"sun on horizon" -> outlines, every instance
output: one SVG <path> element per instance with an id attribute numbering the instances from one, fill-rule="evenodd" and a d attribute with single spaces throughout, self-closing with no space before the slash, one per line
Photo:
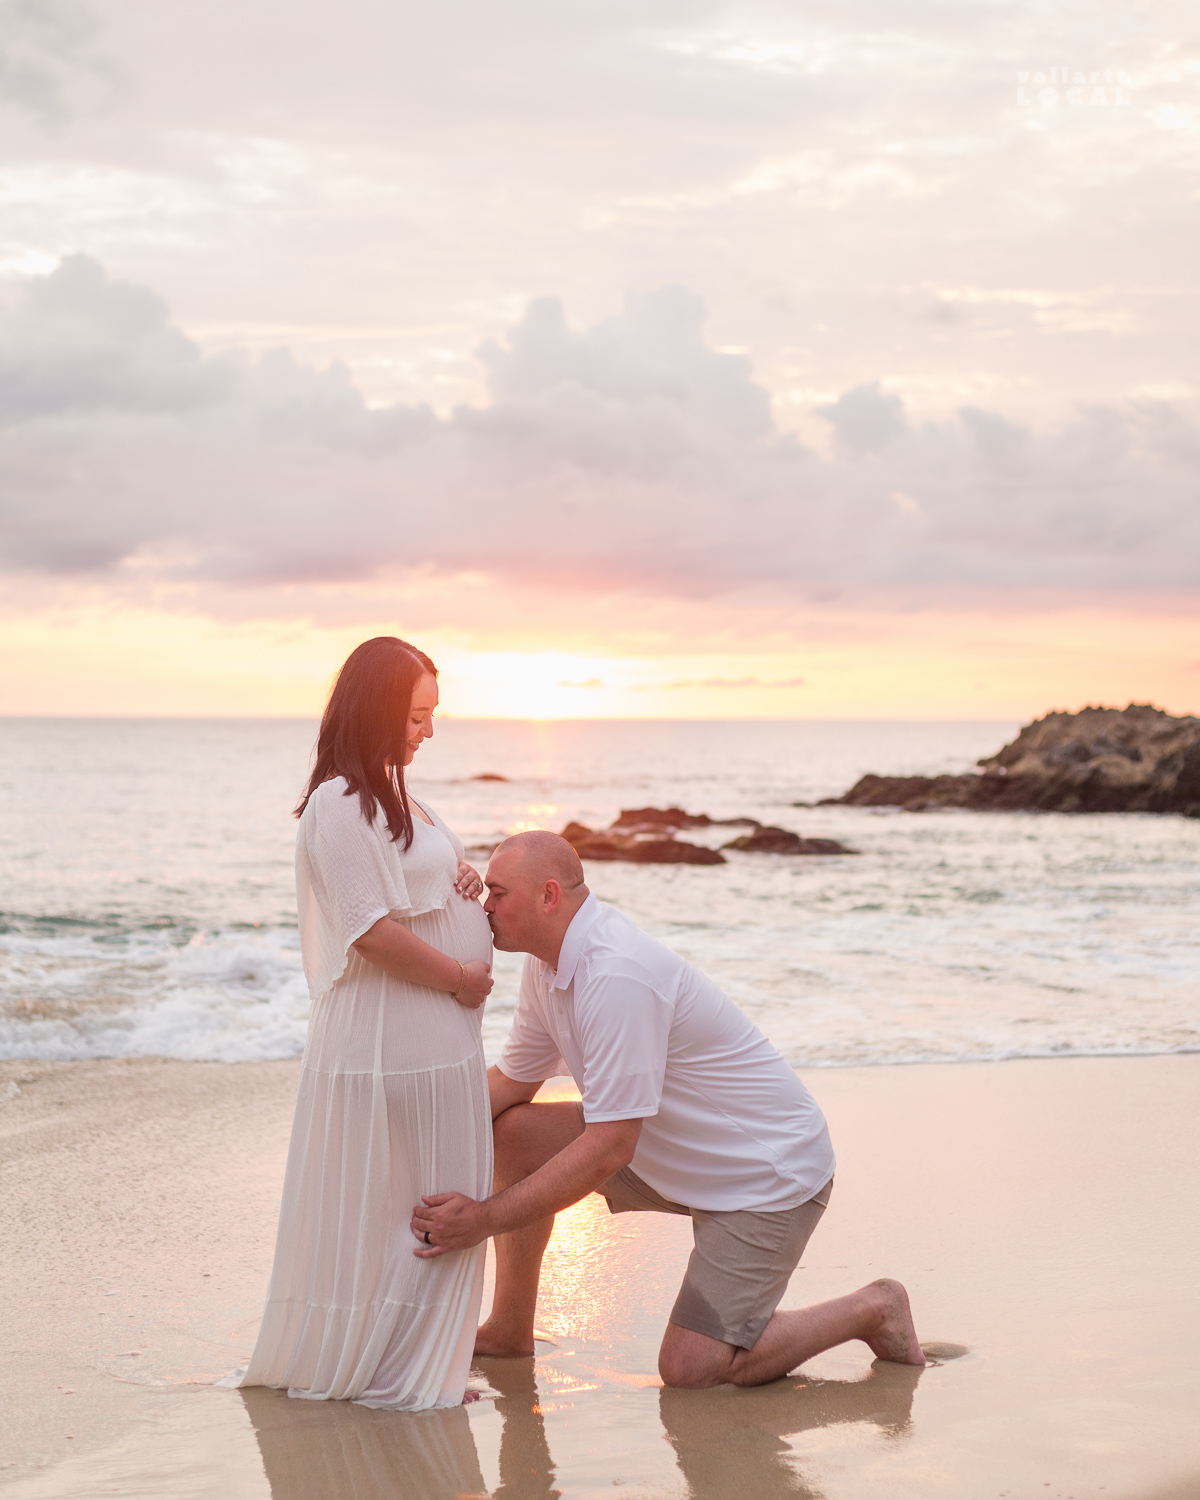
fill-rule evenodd
<path id="1" fill-rule="evenodd" d="M 440 666 L 441 715 L 475 719 L 953 719 L 1026 720 L 1055 708 L 1151 701 L 1177 715 L 1200 711 L 1200 664 L 1188 657 L 1189 621 L 1171 616 L 1132 617 L 1094 610 L 1002 618 L 988 614 L 946 616 L 934 611 L 890 617 L 843 613 L 805 645 L 786 650 L 638 651 L 627 638 L 625 651 L 528 649 L 499 649 L 423 632 L 407 632 Z M 308 717 L 320 715 L 333 675 L 355 645 L 372 635 L 402 633 L 396 620 L 321 630 L 301 622 L 229 622 L 170 613 L 107 612 L 88 617 L 0 621 L 0 713 L 10 716 Z"/>

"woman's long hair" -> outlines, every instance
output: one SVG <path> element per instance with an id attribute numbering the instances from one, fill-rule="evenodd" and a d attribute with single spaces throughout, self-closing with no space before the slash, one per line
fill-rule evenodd
<path id="1" fill-rule="evenodd" d="M 315 764 L 305 792 L 294 812 L 299 818 L 318 785 L 342 775 L 347 781 L 346 795 L 358 795 L 363 818 L 372 823 L 378 807 L 383 807 L 390 836 L 407 850 L 413 840 L 413 823 L 404 781 L 404 764 L 413 691 L 423 674 L 438 675 L 431 658 L 412 645 L 395 637 L 377 637 L 360 644 L 349 656 L 338 673 L 320 725 Z"/>

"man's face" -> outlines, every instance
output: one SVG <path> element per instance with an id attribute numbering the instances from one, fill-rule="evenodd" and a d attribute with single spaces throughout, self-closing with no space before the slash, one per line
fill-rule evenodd
<path id="1" fill-rule="evenodd" d="M 494 946 L 501 951 L 528 952 L 538 913 L 540 889 L 519 873 L 520 856 L 510 852 L 500 851 L 491 860 L 485 878 L 489 893 L 484 908 L 492 928 Z"/>

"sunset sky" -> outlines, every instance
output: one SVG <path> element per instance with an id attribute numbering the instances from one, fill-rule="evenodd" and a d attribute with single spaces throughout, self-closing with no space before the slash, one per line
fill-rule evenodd
<path id="1" fill-rule="evenodd" d="M 1200 712 L 1200 235 L 1200 23 L 1195 6 L 854 0 L 799 6 L 638 0 L 379 5 L 376 0 L 0 0 L 0 714 L 314 714 L 345 652 L 370 633 L 405 634 L 443 666 L 443 708 L 460 716 L 1027 718 L 1051 708 L 1150 700 L 1175 712 Z"/>

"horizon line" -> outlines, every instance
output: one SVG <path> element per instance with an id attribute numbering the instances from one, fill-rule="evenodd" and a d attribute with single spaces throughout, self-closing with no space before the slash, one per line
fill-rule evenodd
<path id="1" fill-rule="evenodd" d="M 662 724 L 681 723 L 704 724 L 761 723 L 996 723 L 1017 721 L 1021 715 L 1010 713 L 957 716 L 946 715 L 901 717 L 880 715 L 826 716 L 612 716 L 475 715 L 439 713 L 438 723 L 591 723 Z M 0 722 L 176 722 L 319 723 L 323 714 L 162 714 L 38 713 L 0 712 Z M 1075 713 L 1083 710 L 1049 707 L 1036 717 L 1054 713 Z M 1116 707 L 1112 705 L 1083 705 L 1087 707 Z M 1176 717 L 1194 717 L 1186 712 Z"/>

